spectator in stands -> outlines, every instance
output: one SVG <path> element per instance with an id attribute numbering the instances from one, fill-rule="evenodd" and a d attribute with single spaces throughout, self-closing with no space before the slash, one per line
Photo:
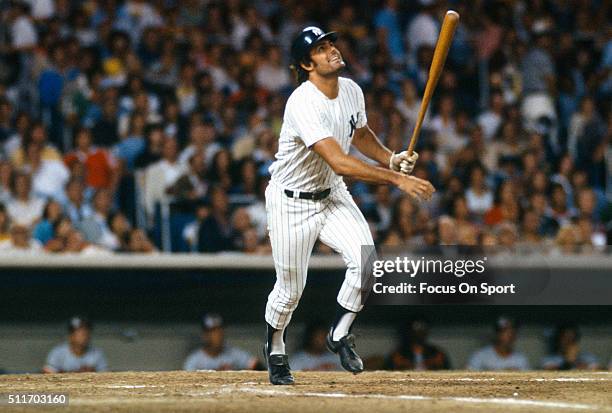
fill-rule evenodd
<path id="1" fill-rule="evenodd" d="M 597 370 L 600 366 L 597 358 L 593 355 L 580 349 L 580 332 L 578 327 L 573 324 L 564 324 L 557 326 L 550 338 L 549 349 L 549 354 L 543 358 L 541 364 L 543 369 L 548 370 Z"/>
<path id="2" fill-rule="evenodd" d="M 135 168 L 145 168 L 161 159 L 163 149 L 164 135 L 163 128 L 159 125 L 151 125 L 146 132 L 146 141 L 142 152 L 138 155 L 134 161 Z"/>
<path id="3" fill-rule="evenodd" d="M 10 238 L 9 227 L 10 229 L 10 220 L 6 208 L 4 204 L 0 202 L 0 243 L 5 241 Z"/>
<path id="4" fill-rule="evenodd" d="M 126 235 L 126 252 L 147 253 L 156 253 L 157 249 L 151 241 L 143 230 L 138 228 L 132 228 Z"/>
<path id="5" fill-rule="evenodd" d="M 66 185 L 65 191 L 66 195 L 66 200 L 64 204 L 64 209 L 65 213 L 71 220 L 74 225 L 78 225 L 84 220 L 90 218 L 94 212 L 89 202 L 86 202 L 84 195 L 84 185 L 80 178 L 71 178 Z"/>
<path id="6" fill-rule="evenodd" d="M 580 252 L 581 235 L 577 226 L 571 224 L 567 224 L 559 229 L 554 241 L 554 246 L 551 250 L 551 254 L 555 256 L 563 256 L 576 254 Z"/>
<path id="7" fill-rule="evenodd" d="M 75 162 L 81 163 L 84 169 L 86 185 L 94 190 L 107 189 L 114 191 L 117 184 L 118 177 L 117 164 L 115 159 L 108 150 L 94 146 L 92 143 L 92 135 L 90 130 L 86 128 L 82 128 L 76 131 L 74 139 L 75 149 L 69 153 L 64 158 L 65 164 L 72 170 Z"/>
<path id="8" fill-rule="evenodd" d="M 498 170 L 501 158 L 513 158 L 518 159 L 523 151 L 525 150 L 525 146 L 521 141 L 521 130 L 516 124 L 516 123 L 509 120 L 505 120 L 500 127 L 494 140 L 484 146 L 485 152 L 482 156 L 482 159 L 487 169 L 492 170 Z"/>
<path id="9" fill-rule="evenodd" d="M 517 228 L 515 224 L 511 222 L 503 222 L 498 225 L 496 229 L 496 233 L 498 244 L 504 252 L 516 253 L 516 247 L 519 240 L 519 233 Z"/>
<path id="10" fill-rule="evenodd" d="M 104 148 L 109 148 L 113 145 L 119 142 L 119 134 L 118 111 L 116 92 L 110 88 L 103 98 L 102 111 L 101 116 L 92 127 L 93 143 Z"/>
<path id="11" fill-rule="evenodd" d="M 385 234 L 383 242 L 385 246 L 395 246 L 404 245 L 411 239 L 414 234 L 415 230 L 414 222 L 413 221 L 417 211 L 417 208 L 412 199 L 406 196 L 403 196 L 397 200 L 392 211 L 391 223 L 386 234 Z"/>
<path id="12" fill-rule="evenodd" d="M 208 175 L 211 183 L 215 185 L 220 186 L 227 191 L 232 187 L 232 162 L 230 152 L 225 149 L 221 149 L 216 152 L 212 159 L 209 169 Z"/>
<path id="13" fill-rule="evenodd" d="M 120 242 L 116 235 L 111 230 L 108 224 L 112 209 L 112 202 L 111 193 L 106 189 L 101 189 L 94 194 L 93 203 L 93 214 L 84 220 L 79 224 L 79 228 L 83 233 L 86 240 L 109 250 L 116 250 L 120 248 Z"/>
<path id="14" fill-rule="evenodd" d="M 208 186 L 206 174 L 206 167 L 204 159 L 204 154 L 201 152 L 194 152 L 189 159 L 189 170 L 184 174 L 170 187 L 169 191 L 174 197 L 176 203 L 184 207 L 192 208 L 196 202 L 205 198 L 208 191 Z"/>
<path id="15" fill-rule="evenodd" d="M 230 191 L 233 203 L 244 204 L 252 204 L 257 199 L 258 185 L 257 163 L 251 158 L 246 158 L 236 165 L 235 167 L 238 172 L 232 181 L 240 184 L 233 185 Z"/>
<path id="16" fill-rule="evenodd" d="M 14 157 L 16 152 L 21 146 L 29 134 L 31 127 L 32 120 L 29 114 L 22 110 L 15 115 L 14 126 L 11 134 L 3 144 L 5 156 L 11 161 Z"/>
<path id="17" fill-rule="evenodd" d="M 233 213 L 231 217 L 231 222 L 233 243 L 234 249 L 239 251 L 244 249 L 246 246 L 244 245 L 245 237 L 245 233 L 246 233 L 253 229 L 253 225 L 251 221 L 250 216 L 246 208 L 242 207 L 243 208 L 237 208 Z"/>
<path id="18" fill-rule="evenodd" d="M 31 190 L 31 176 L 23 172 L 15 172 L 12 177 L 12 186 L 11 184 L 12 195 L 11 199 L 7 204 L 7 211 L 12 222 L 27 227 L 32 227 L 42 216 L 45 202 L 41 199 L 32 195 Z"/>
<path id="19" fill-rule="evenodd" d="M 106 358 L 102 350 L 90 344 L 91 336 L 92 324 L 86 317 L 80 316 L 73 316 L 68 323 L 68 338 L 66 342 L 53 348 L 48 355 L 43 371 L 45 373 L 89 372 L 102 372 L 108 370 Z"/>
<path id="20" fill-rule="evenodd" d="M 520 208 L 514 182 L 511 180 L 504 180 L 498 187 L 495 194 L 494 206 L 487 211 L 484 216 L 484 224 L 491 226 L 496 225 L 504 221 L 513 222 L 517 222 L 519 217 Z"/>
<path id="21" fill-rule="evenodd" d="M 107 220 L 107 225 L 110 230 L 117 240 L 119 245 L 113 250 L 125 250 L 129 249 L 128 242 L 132 229 L 131 225 L 123 213 L 119 211 L 114 211 L 109 214 Z"/>
<path id="22" fill-rule="evenodd" d="M 6 157 L 4 150 L 4 146 L 6 142 L 10 137 L 13 133 L 11 120 L 13 108 L 10 102 L 5 98 L 0 97 L 0 158 Z"/>
<path id="23" fill-rule="evenodd" d="M 136 112 L 131 115 L 128 132 L 123 136 L 121 138 L 120 142 L 113 146 L 113 152 L 116 157 L 123 162 L 129 171 L 133 170 L 137 159 L 143 152 L 146 144 L 145 139 L 146 118 L 144 113 L 140 112 Z"/>
<path id="24" fill-rule="evenodd" d="M 529 207 L 535 211 L 540 217 L 539 232 L 545 237 L 553 237 L 556 233 L 558 231 L 559 225 L 548 213 L 549 209 L 548 202 L 545 194 L 541 193 L 535 193 L 529 196 Z"/>
<path id="25" fill-rule="evenodd" d="M 516 339 L 516 325 L 515 321 L 505 316 L 501 316 L 496 320 L 495 327 L 495 338 L 493 344 L 485 347 L 472 354 L 466 367 L 470 370 L 478 370 L 482 371 L 491 370 L 529 370 L 529 363 L 525 355 L 515 350 L 514 346 Z"/>
<path id="26" fill-rule="evenodd" d="M 0 159 L 0 203 L 6 204 L 11 198 L 11 182 L 12 178 L 13 170 L 11 163 Z"/>
<path id="27" fill-rule="evenodd" d="M 4 254 L 12 254 L 16 253 L 21 254 L 25 253 L 36 254 L 41 250 L 41 244 L 36 240 L 31 238 L 31 231 L 29 227 L 18 224 L 12 224 L 10 231 L 10 238 L 0 243 L 0 252 Z"/>
<path id="28" fill-rule="evenodd" d="M 473 234 L 476 230 L 475 224 L 470 220 L 470 212 L 467 206 L 467 201 L 464 195 L 456 197 L 453 203 L 452 217 L 456 228 L 457 237 L 459 241 L 461 234 Z"/>
<path id="29" fill-rule="evenodd" d="M 439 114 L 432 118 L 430 126 L 436 135 L 438 165 L 441 169 L 447 166 L 445 162 L 457 151 L 465 146 L 466 142 L 456 133 L 455 108 L 455 103 L 453 99 L 450 95 L 445 95 L 440 98 L 439 109 Z"/>
<path id="30" fill-rule="evenodd" d="M 24 2 L 19 2 L 15 1 L 10 4 L 9 14 L 8 18 L 10 23 L 11 47 L 12 51 L 20 52 L 26 54 L 36 46 L 38 41 L 38 36 L 31 14 L 31 9 L 30 5 Z M 28 61 L 26 60 L 22 60 L 22 64 Z"/>
<path id="31" fill-rule="evenodd" d="M 198 250 L 201 252 L 213 252 L 228 251 L 233 249 L 233 241 L 229 216 L 229 207 L 227 194 L 221 186 L 216 186 L 210 189 L 210 212 L 200 225 L 198 232 Z"/>
<path id="32" fill-rule="evenodd" d="M 41 144 L 32 141 L 27 144 L 26 149 L 26 158 L 24 170 L 30 171 L 32 178 L 32 189 L 34 194 L 42 198 L 50 198 L 61 201 L 65 198 L 64 187 L 70 176 L 69 172 L 61 160 L 49 159 L 42 159 L 41 154 Z"/>
<path id="33" fill-rule="evenodd" d="M 306 325 L 303 335 L 302 348 L 291 357 L 291 365 L 294 370 L 311 371 L 332 371 L 341 370 L 341 366 L 339 363 L 338 358 L 328 351 L 326 345 L 326 336 L 328 332 L 328 328 L 326 324 L 318 320 L 313 320 Z"/>
<path id="34" fill-rule="evenodd" d="M 110 252 L 109 250 L 105 248 L 95 244 L 89 242 L 84 239 L 83 234 L 79 231 L 71 227 L 67 233 L 64 246 L 61 252 L 69 253 L 73 254 L 92 255 L 106 254 Z"/>
<path id="35" fill-rule="evenodd" d="M 62 157 L 58 149 L 47 141 L 47 129 L 43 123 L 38 122 L 33 124 L 28 135 L 22 140 L 21 145 L 11 156 L 11 162 L 15 167 L 20 168 L 27 164 L 27 149 L 30 143 L 38 144 L 40 148 L 40 160 L 61 161 Z"/>
<path id="36" fill-rule="evenodd" d="M 555 72 L 556 70 L 552 56 L 552 25 L 550 19 L 545 18 L 541 18 L 534 21 L 531 28 L 533 37 L 534 38 L 530 48 L 523 57 L 521 63 L 521 68 L 523 83 L 523 89 L 524 97 L 521 110 L 524 118 L 529 122 L 533 124 L 539 117 L 544 116 L 551 118 L 556 118 L 556 112 L 552 96 L 555 90 Z"/>
<path id="37" fill-rule="evenodd" d="M 266 54 L 267 58 L 256 70 L 256 78 L 258 86 L 272 92 L 279 92 L 291 85 L 290 73 L 286 69 L 282 61 L 282 53 L 281 48 L 277 45 L 268 46 Z"/>
<path id="38" fill-rule="evenodd" d="M 547 211 L 547 215 L 556 221 L 560 227 L 562 226 L 570 224 L 573 217 L 575 217 L 576 213 L 574 209 L 568 206 L 567 195 L 562 185 L 561 184 L 553 183 L 550 190 L 550 198 L 551 200 L 550 207 Z"/>
<path id="39" fill-rule="evenodd" d="M 494 199 L 493 194 L 486 185 L 486 173 L 483 167 L 476 165 L 470 170 L 470 186 L 466 189 L 465 197 L 467 204 L 467 208 L 471 214 L 478 216 L 483 216 L 493 205 L 493 201 Z"/>
<path id="40" fill-rule="evenodd" d="M 185 242 L 189 245 L 190 251 L 194 252 L 199 250 L 198 246 L 199 236 L 199 229 L 203 221 L 209 216 L 210 210 L 207 204 L 200 202 L 195 205 L 195 220 L 187 224 L 183 229 L 182 236 Z"/>
<path id="41" fill-rule="evenodd" d="M 44 246 L 45 251 L 57 253 L 64 252 L 65 247 L 69 233 L 74 230 L 73 222 L 66 216 L 61 216 L 53 225 L 53 236 Z"/>
<path id="42" fill-rule="evenodd" d="M 235 347 L 226 344 L 225 337 L 225 329 L 223 321 L 219 314 L 210 313 L 203 316 L 202 321 L 202 347 L 190 354 L 187 358 L 184 363 L 183 369 L 188 371 L 205 370 L 250 370 L 256 368 L 258 364 L 257 359 L 248 353 Z"/>
<path id="43" fill-rule="evenodd" d="M 45 205 L 41 221 L 34 227 L 33 236 L 37 241 L 44 245 L 54 237 L 54 230 L 53 230 L 55 223 L 61 219 L 63 211 L 60 203 L 51 199 L 46 205 Z"/>
<path id="44" fill-rule="evenodd" d="M 520 245 L 523 247 L 525 252 L 537 250 L 542 243 L 543 238 L 540 232 L 540 224 L 541 216 L 533 209 L 528 209 L 523 213 L 521 229 L 519 240 Z"/>
<path id="45" fill-rule="evenodd" d="M 420 10 L 410 21 L 405 32 L 406 40 L 411 53 L 416 54 L 417 50 L 422 46 L 434 47 L 436 43 L 439 30 L 437 21 L 435 17 L 436 6 L 434 1 L 419 0 Z"/>
<path id="46" fill-rule="evenodd" d="M 570 155 L 574 162 L 582 163 L 585 152 L 584 144 L 588 139 L 588 137 L 584 135 L 589 125 L 593 123 L 600 124 L 602 120 L 597 112 L 596 103 L 592 96 L 584 96 L 581 102 L 579 110 L 572 115 L 570 121 L 568 135 L 568 150 Z"/>
<path id="47" fill-rule="evenodd" d="M 490 107 L 479 115 L 477 121 L 481 128 L 485 139 L 490 142 L 498 130 L 503 119 L 504 111 L 504 101 L 502 93 L 499 91 L 494 91 L 490 97 Z"/>
<path id="48" fill-rule="evenodd" d="M 166 137 L 164 140 L 161 160 L 148 166 L 145 173 L 145 205 L 149 214 L 154 214 L 156 203 L 168 201 L 169 197 L 168 191 L 178 178 L 185 173 L 186 167 L 178 161 L 178 144 L 176 139 Z"/>
<path id="49" fill-rule="evenodd" d="M 457 245 L 457 230 L 454 218 L 444 215 L 438 218 L 438 232 L 440 244 L 442 246 L 452 246 Z"/>
<path id="50" fill-rule="evenodd" d="M 428 341 L 429 331 L 429 322 L 423 317 L 415 317 L 407 322 L 402 324 L 398 331 L 400 340 L 399 345 L 391 354 L 386 357 L 385 364 L 385 368 L 393 370 L 446 370 L 451 368 L 450 362 L 447 355 L 438 347 L 432 344 Z"/>

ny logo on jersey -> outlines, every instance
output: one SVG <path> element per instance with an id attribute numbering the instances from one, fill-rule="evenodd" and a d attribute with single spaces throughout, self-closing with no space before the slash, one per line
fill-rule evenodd
<path id="1" fill-rule="evenodd" d="M 357 122 L 358 122 L 360 113 L 358 112 L 356 115 L 356 120 L 352 114 L 351 117 L 349 121 L 350 129 L 349 138 L 352 136 L 356 128 Z"/>

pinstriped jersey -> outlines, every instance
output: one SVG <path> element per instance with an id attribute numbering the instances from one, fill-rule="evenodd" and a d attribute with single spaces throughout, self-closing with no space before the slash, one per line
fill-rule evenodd
<path id="1" fill-rule="evenodd" d="M 275 162 L 270 167 L 271 179 L 283 188 L 307 192 L 317 192 L 334 186 L 340 183 L 342 178 L 334 173 L 333 169 L 316 153 L 311 148 L 316 142 L 329 137 L 335 138 L 344 152 L 348 153 L 355 130 L 365 126 L 367 122 L 364 97 L 361 88 L 351 79 L 339 77 L 339 93 L 335 99 L 329 99 L 311 81 L 305 81 L 293 91 L 286 104 Z"/>

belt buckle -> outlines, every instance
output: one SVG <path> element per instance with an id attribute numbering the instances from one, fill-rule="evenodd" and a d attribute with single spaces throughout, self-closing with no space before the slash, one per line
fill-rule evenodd
<path id="1" fill-rule="evenodd" d="M 293 198 L 296 199 L 300 199 L 300 191 L 294 190 L 293 193 Z"/>

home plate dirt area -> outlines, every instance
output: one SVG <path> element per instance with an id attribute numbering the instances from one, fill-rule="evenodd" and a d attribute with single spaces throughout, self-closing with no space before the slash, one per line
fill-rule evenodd
<path id="1" fill-rule="evenodd" d="M 273 386 L 269 384 L 266 372 L 143 372 L 60 374 L 46 375 L 0 375 L 0 392 L 6 401 L 6 394 L 65 393 L 69 395 L 69 406 L 30 406 L 0 405 L 0 411 L 115 412 L 239 412 L 259 413 L 278 412 L 286 413 L 317 412 L 369 413 L 380 412 L 490 412 L 494 411 L 527 412 L 612 412 L 612 372 L 529 372 L 525 373 L 463 372 L 366 372 L 356 376 L 342 372 L 295 372 L 296 385 L 290 386 Z"/>

